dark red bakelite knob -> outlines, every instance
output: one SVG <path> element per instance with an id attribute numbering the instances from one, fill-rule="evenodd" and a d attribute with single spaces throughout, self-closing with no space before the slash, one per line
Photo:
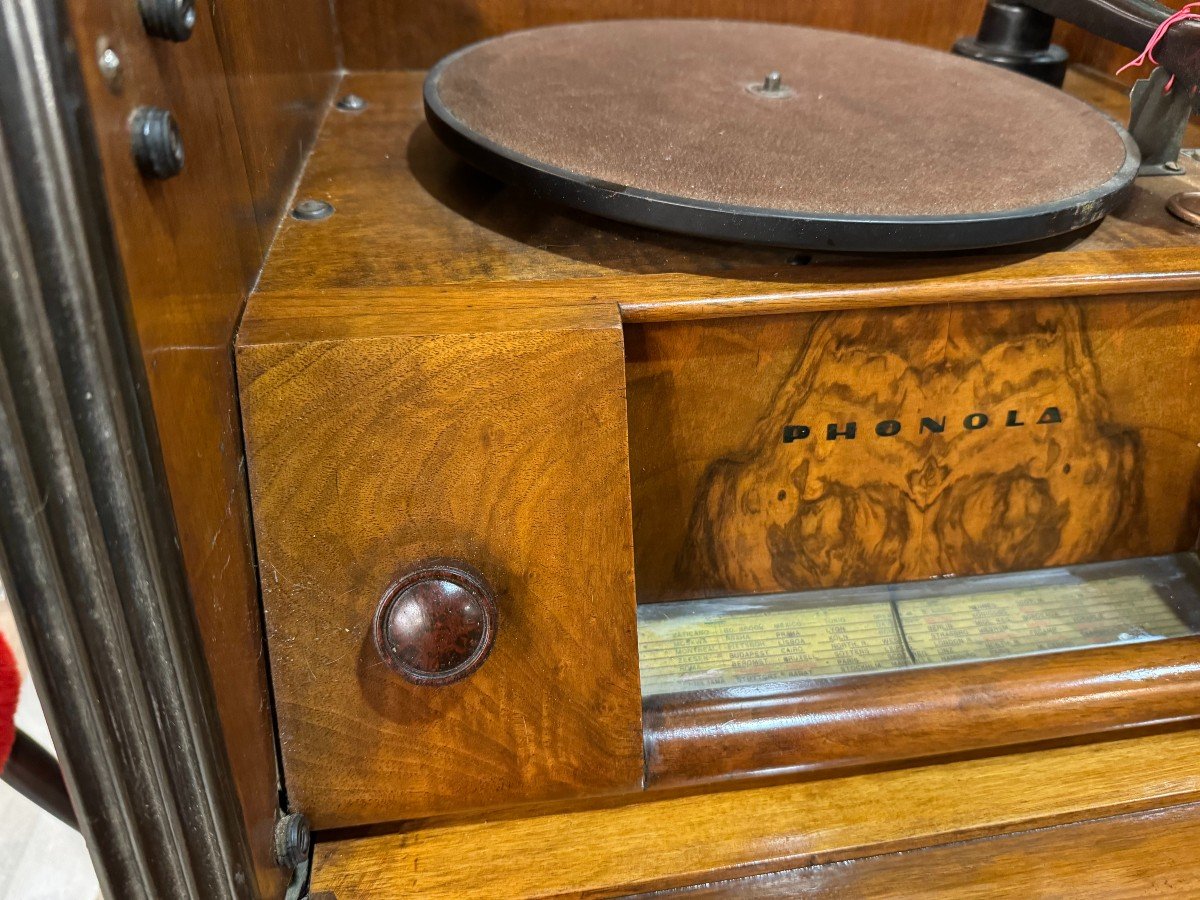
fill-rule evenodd
<path id="1" fill-rule="evenodd" d="M 452 559 L 426 560 L 405 573 L 385 591 L 374 617 L 374 640 L 379 655 L 388 666 L 411 683 L 431 686 L 446 685 L 467 677 L 482 665 L 491 651 L 498 623 L 498 614 L 494 592 L 480 573 L 468 564 Z"/>

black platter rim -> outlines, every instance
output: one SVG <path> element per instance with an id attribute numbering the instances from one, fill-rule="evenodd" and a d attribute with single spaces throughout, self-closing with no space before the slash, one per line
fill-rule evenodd
<path id="1" fill-rule="evenodd" d="M 437 94 L 441 75 L 461 57 L 507 34 L 469 44 L 441 59 L 427 74 L 423 87 L 424 117 L 439 140 L 468 163 L 500 181 L 525 190 L 538 199 L 635 226 L 718 241 L 802 250 L 861 253 L 939 253 L 978 250 L 1031 243 L 1068 234 L 1100 221 L 1123 203 L 1131 191 L 1141 163 L 1139 147 L 1126 129 L 1100 109 L 1091 108 L 1113 128 L 1125 147 L 1125 160 L 1104 184 L 1067 198 L 1018 209 L 969 214 L 931 216 L 890 216 L 807 213 L 763 207 L 743 206 L 664 194 L 596 179 L 545 162 L 511 149 L 470 128 L 454 114 Z"/>

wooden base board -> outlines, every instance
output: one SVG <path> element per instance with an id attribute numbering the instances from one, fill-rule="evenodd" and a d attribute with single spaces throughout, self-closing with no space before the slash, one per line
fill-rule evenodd
<path id="1" fill-rule="evenodd" d="M 697 886 L 653 895 L 657 897 L 728 898 L 752 897 L 756 900 L 809 897 L 834 898 L 977 898 L 1027 900 L 1034 898 L 1134 898 L 1194 896 L 1200 894 L 1200 868 L 1193 848 L 1200 837 L 1200 805 L 1192 804 L 1148 813 L 1132 814 L 940 846 Z"/>
<path id="2" fill-rule="evenodd" d="M 339 900 L 371 897 L 473 898 L 620 895 L 742 878 L 1089 820 L 1181 805 L 1200 799 L 1200 773 L 1193 761 L 1200 746 L 1200 731 L 1188 730 L 1110 742 L 970 760 L 835 779 L 645 802 L 630 806 L 439 826 L 359 839 L 317 842 L 311 883 L 314 896 L 327 891 Z M 1168 826 L 1176 817 L 1138 819 L 1145 851 L 1138 864 L 1144 872 L 1179 859 L 1180 842 L 1195 834 L 1195 810 L 1182 817 L 1179 836 L 1154 836 L 1158 820 Z M 1106 860 L 1084 839 L 1075 842 L 1074 862 L 1063 866 L 1063 880 L 1084 865 L 1103 871 Z M 939 856 L 941 870 L 949 880 L 956 864 Z"/>

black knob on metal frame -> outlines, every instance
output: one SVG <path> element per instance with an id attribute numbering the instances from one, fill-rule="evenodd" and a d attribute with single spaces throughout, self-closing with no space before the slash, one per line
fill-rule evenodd
<path id="1" fill-rule="evenodd" d="M 183 145 L 178 125 L 171 111 L 159 107 L 145 106 L 135 110 L 130 123 L 133 158 L 143 175 L 159 179 L 167 179 L 179 174 L 183 168 L 185 159 Z"/>
<path id="2" fill-rule="evenodd" d="M 147 33 L 154 37 L 177 42 L 186 41 L 191 35 L 196 22 L 196 10 L 194 0 L 139 0 L 139 10 Z"/>

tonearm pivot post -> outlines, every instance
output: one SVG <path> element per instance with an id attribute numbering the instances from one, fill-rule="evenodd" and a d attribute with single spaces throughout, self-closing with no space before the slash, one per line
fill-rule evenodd
<path id="1" fill-rule="evenodd" d="M 989 0 L 977 36 L 958 40 L 953 52 L 1023 73 L 1061 87 L 1067 66 L 1067 51 L 1050 41 L 1055 19 L 1060 18 L 1108 40 L 1139 52 L 1145 49 L 1159 27 L 1177 11 L 1151 0 L 1028 0 L 1022 3 Z M 1183 171 L 1178 161 L 1187 120 L 1200 102 L 1200 21 L 1175 21 L 1153 48 L 1158 67 L 1148 78 L 1139 81 L 1132 90 L 1129 128 L 1143 156 L 1139 175 L 1176 175 Z"/>

